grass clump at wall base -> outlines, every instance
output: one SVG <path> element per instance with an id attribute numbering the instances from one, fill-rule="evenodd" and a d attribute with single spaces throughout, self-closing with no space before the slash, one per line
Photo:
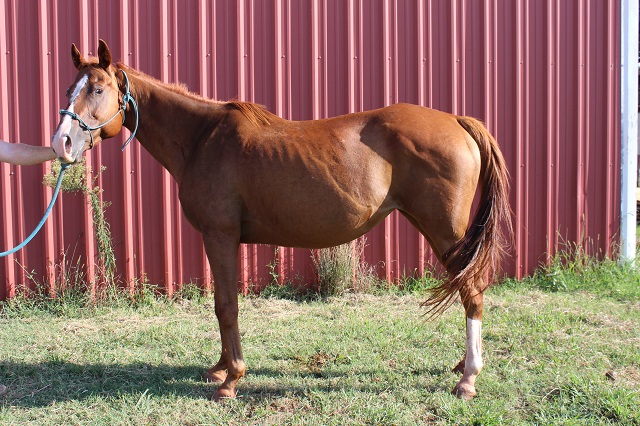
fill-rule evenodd
<path id="1" fill-rule="evenodd" d="M 19 318 L 37 315 L 48 315 L 64 318 L 76 318 L 90 316 L 105 310 L 115 309 L 155 311 L 163 310 L 175 304 L 182 306 L 192 304 L 203 304 L 211 300 L 211 295 L 194 283 L 185 284 L 181 287 L 170 297 L 161 292 L 159 287 L 146 281 L 139 281 L 132 288 L 123 288 L 114 283 L 107 284 L 101 287 L 100 292 L 93 294 L 88 290 L 86 285 L 69 286 L 65 288 L 56 288 L 53 294 L 44 290 L 42 284 L 36 282 L 35 290 L 25 288 L 16 292 L 16 296 L 5 301 L 0 301 L 0 318 Z"/>
<path id="2" fill-rule="evenodd" d="M 639 258 L 632 262 L 615 260 L 609 257 L 599 258 L 585 249 L 583 244 L 571 243 L 564 243 L 562 249 L 551 258 L 548 263 L 537 269 L 531 277 L 526 277 L 519 281 L 512 279 L 505 279 L 502 284 L 509 287 L 529 286 L 537 288 L 546 292 L 564 292 L 568 293 L 582 291 L 618 300 L 631 301 L 640 301 L 640 273 L 638 269 Z"/>
<path id="3" fill-rule="evenodd" d="M 348 291 L 353 292 L 369 292 L 379 284 L 373 268 L 363 261 L 364 249 L 367 241 L 363 238 L 353 242 L 330 248 L 317 250 L 312 254 L 312 259 L 317 278 L 317 288 L 320 295 L 324 297 L 341 295 Z"/>
<path id="4" fill-rule="evenodd" d="M 65 172 L 61 187 L 63 192 L 79 192 L 85 195 L 87 202 L 91 207 L 94 232 L 96 238 L 98 253 L 98 266 L 100 278 L 103 283 L 109 283 L 114 281 L 116 272 L 116 263 L 109 223 L 105 219 L 105 211 L 110 203 L 105 203 L 99 198 L 103 190 L 95 184 L 99 176 L 106 169 L 103 165 L 95 175 L 83 157 L 82 161 L 68 168 Z M 44 176 L 43 184 L 50 187 L 55 188 L 60 169 L 60 164 L 57 160 L 52 162 L 51 173 Z"/>

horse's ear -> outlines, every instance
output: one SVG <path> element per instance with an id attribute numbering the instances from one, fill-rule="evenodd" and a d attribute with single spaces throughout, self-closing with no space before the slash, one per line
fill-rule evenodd
<path id="1" fill-rule="evenodd" d="M 110 50 L 108 46 L 105 41 L 101 39 L 99 40 L 98 55 L 99 63 L 100 67 L 106 70 L 111 65 L 112 59 Z"/>
<path id="2" fill-rule="evenodd" d="M 74 66 L 79 70 L 84 60 L 81 54 L 74 43 L 72 43 L 71 48 L 71 55 Z"/>

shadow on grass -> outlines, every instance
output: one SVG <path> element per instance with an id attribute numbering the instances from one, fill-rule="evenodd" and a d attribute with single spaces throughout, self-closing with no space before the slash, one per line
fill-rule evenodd
<path id="1" fill-rule="evenodd" d="M 200 365 L 177 366 L 164 364 L 154 365 L 145 363 L 121 364 L 76 364 L 64 361 L 53 361 L 34 364 L 7 362 L 0 363 L 0 384 L 7 387 L 7 392 L 0 396 L 0 406 L 14 406 L 28 408 L 43 407 L 67 401 L 86 401 L 98 399 L 131 399 L 135 405 L 135 400 L 143 395 L 173 398 L 209 399 L 219 384 L 202 382 L 201 376 L 207 368 Z M 295 375 L 305 384 L 293 387 L 281 371 L 267 368 L 256 368 L 247 372 L 250 376 L 273 379 L 269 385 L 257 385 L 243 380 L 239 386 L 239 395 L 246 401 L 260 401 L 264 399 L 295 395 L 302 396 L 310 392 L 322 392 L 326 393 L 343 388 L 377 394 L 391 383 L 362 380 L 356 385 L 352 383 L 331 383 L 332 378 L 349 378 L 349 374 L 326 370 L 320 375 L 311 373 Z M 430 370 L 419 371 L 407 370 L 407 376 L 430 375 Z M 357 374 L 364 379 L 374 377 L 379 371 L 361 372 Z M 448 391 L 444 388 L 430 386 L 429 392 Z M 308 378 L 315 378 L 319 380 L 309 382 Z M 439 369 L 435 374 L 443 374 Z"/>

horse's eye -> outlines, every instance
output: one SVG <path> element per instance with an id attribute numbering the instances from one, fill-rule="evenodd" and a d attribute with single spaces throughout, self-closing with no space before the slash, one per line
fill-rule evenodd
<path id="1" fill-rule="evenodd" d="M 103 89 L 99 88 L 95 89 L 94 93 L 97 95 L 99 95 L 103 93 Z"/>

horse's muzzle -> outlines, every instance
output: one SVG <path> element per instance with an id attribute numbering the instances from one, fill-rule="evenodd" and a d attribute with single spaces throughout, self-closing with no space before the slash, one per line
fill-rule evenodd
<path id="1" fill-rule="evenodd" d="M 55 135 L 52 141 L 52 147 L 58 158 L 61 163 L 72 163 L 76 161 L 73 155 L 73 145 L 71 137 L 68 133 L 66 133 L 59 135 Z"/>

